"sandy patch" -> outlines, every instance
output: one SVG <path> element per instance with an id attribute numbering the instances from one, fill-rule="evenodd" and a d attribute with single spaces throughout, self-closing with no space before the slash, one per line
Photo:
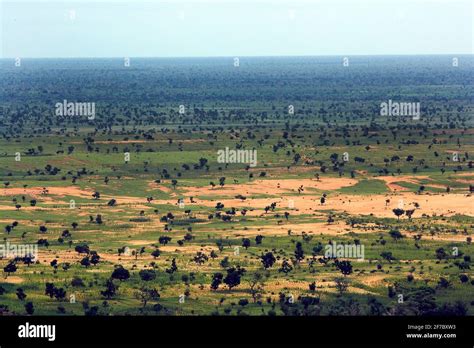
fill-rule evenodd
<path id="1" fill-rule="evenodd" d="M 48 197 L 48 195 L 67 196 L 76 196 L 83 197 L 92 198 L 93 191 L 87 191 L 83 190 L 76 186 L 58 187 L 53 186 L 51 187 L 45 187 L 49 192 L 45 195 L 42 194 L 44 188 L 42 187 L 13 188 L 6 188 L 2 189 L 2 194 L 6 196 L 9 195 L 28 195 L 34 197 L 42 197 L 42 199 Z"/>
<path id="2" fill-rule="evenodd" d="M 1 283 L 4 282 L 2 283 L 18 284 L 23 282 L 25 280 L 21 277 L 11 275 L 6 278 L 2 277 L 0 283 Z"/>
<path id="3" fill-rule="evenodd" d="M 266 282 L 264 287 L 267 292 L 278 292 L 283 291 L 288 294 L 288 291 L 294 290 L 298 293 L 292 294 L 296 297 L 302 293 L 306 294 L 309 290 L 308 286 L 310 282 L 308 281 L 306 282 L 289 280 L 285 279 L 280 279 L 269 282 Z M 322 282 L 317 279 L 314 279 L 317 284 L 316 294 L 319 292 L 323 292 L 336 293 L 335 282 L 331 281 Z M 359 294 L 374 294 L 372 292 L 352 286 L 351 287 L 350 278 L 348 278 L 349 282 L 348 292 Z"/>
<path id="4" fill-rule="evenodd" d="M 291 230 L 291 236 L 301 236 L 304 232 L 309 235 L 339 235 L 355 231 L 343 222 L 329 224 L 321 222 L 307 223 L 294 224 L 290 222 L 290 223 L 283 225 L 268 226 L 263 227 L 249 228 L 247 230 L 237 229 L 219 232 L 224 237 L 228 236 L 231 237 L 253 237 L 258 235 L 269 236 L 277 236 L 288 235 L 288 230 Z"/>
<path id="5" fill-rule="evenodd" d="M 345 187 L 352 186 L 358 183 L 358 180 L 346 178 L 323 178 L 319 181 L 312 179 L 292 179 L 276 180 L 272 179 L 266 180 L 257 180 L 243 184 L 227 184 L 223 187 L 216 186 L 214 189 L 209 186 L 201 187 L 191 187 L 185 188 L 187 196 L 201 196 L 214 195 L 235 196 L 239 194 L 244 195 L 256 195 L 263 194 L 280 195 L 286 193 L 298 193 L 298 188 L 303 187 L 303 189 L 315 189 L 327 191 L 336 190 Z M 305 190 L 303 193 L 307 193 Z"/>
<path id="6" fill-rule="evenodd" d="M 409 176 L 380 176 L 375 178 L 379 179 L 384 181 L 391 191 L 407 191 L 408 189 L 396 184 L 396 182 L 406 182 L 414 184 L 419 185 L 419 180 L 426 179 L 430 178 L 427 176 L 415 176 L 417 177 Z"/>
<path id="7" fill-rule="evenodd" d="M 157 183 L 156 183 L 153 181 L 147 184 L 150 189 L 160 190 L 161 191 L 167 193 L 171 193 L 172 191 L 169 187 L 165 187 L 164 185 Z"/>
<path id="8" fill-rule="evenodd" d="M 263 209 L 272 202 L 277 202 L 277 208 L 290 213 L 289 222 L 292 215 L 306 214 L 320 216 L 328 211 L 334 211 L 345 212 L 354 215 L 367 215 L 372 214 L 378 217 L 395 217 L 392 210 L 396 208 L 401 204 L 404 209 L 415 209 L 415 203 L 418 203 L 420 208 L 415 210 L 413 217 L 418 218 L 424 214 L 450 216 L 457 214 L 462 214 L 474 216 L 474 196 L 463 194 L 428 194 L 418 195 L 412 192 L 405 192 L 391 195 L 363 195 L 329 194 L 324 205 L 320 203 L 320 196 L 303 196 L 299 195 L 276 199 L 249 199 L 245 201 L 235 200 L 217 200 L 225 205 L 224 211 L 232 207 L 239 209 L 251 207 L 256 210 L 247 212 L 248 217 L 264 215 Z M 214 207 L 217 202 L 205 201 L 198 201 L 200 205 Z M 279 219 L 275 219 L 275 225 L 280 219 L 283 226 L 287 224 L 286 219 L 282 215 Z M 293 200 L 294 209 L 288 209 L 288 201 Z M 235 220 L 241 219 L 240 214 L 236 214 Z M 269 211 L 268 216 L 272 216 L 277 213 Z M 386 199 L 391 200 L 387 205 Z M 405 219 L 406 215 L 400 218 Z"/>
<path id="9" fill-rule="evenodd" d="M 375 287 L 380 285 L 383 284 L 388 277 L 386 274 L 377 274 L 373 275 L 367 275 L 362 277 L 364 278 L 355 278 L 360 281 L 365 285 L 372 287 Z"/>
<path id="10" fill-rule="evenodd" d="M 205 245 L 207 246 L 202 247 L 199 245 L 186 245 L 186 244 L 182 246 L 172 245 L 161 246 L 160 245 L 159 250 L 164 252 L 168 252 L 175 253 L 173 252 L 184 253 L 192 253 L 194 254 L 200 251 L 209 254 L 212 250 L 217 251 L 219 251 L 218 250 L 217 246 L 211 246 Z"/>

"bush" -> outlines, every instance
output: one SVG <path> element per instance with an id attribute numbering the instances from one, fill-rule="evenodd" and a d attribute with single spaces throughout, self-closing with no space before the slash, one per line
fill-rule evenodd
<path id="1" fill-rule="evenodd" d="M 156 277 L 156 272 L 153 270 L 141 270 L 139 273 L 140 278 L 144 281 L 150 281 L 155 279 Z"/>
<path id="2" fill-rule="evenodd" d="M 71 285 L 74 287 L 83 287 L 85 286 L 83 281 L 82 279 L 78 277 L 74 277 L 71 281 Z"/>
<path id="3" fill-rule="evenodd" d="M 246 299 L 240 299 L 238 303 L 240 306 L 244 306 L 248 305 L 249 301 Z"/>

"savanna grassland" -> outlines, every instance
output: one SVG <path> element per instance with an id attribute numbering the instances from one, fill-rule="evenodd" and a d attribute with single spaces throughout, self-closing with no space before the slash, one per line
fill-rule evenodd
<path id="1" fill-rule="evenodd" d="M 453 67 L 449 56 L 407 56 L 403 57 L 355 57 L 344 67 L 339 57 L 271 58 L 241 58 L 237 68 L 232 58 L 186 59 L 132 59 L 131 67 L 123 67 L 123 59 L 23 60 L 21 67 L 15 67 L 12 60 L 0 60 L 0 222 L 3 244 L 38 244 L 38 257 L 5 257 L 1 258 L 0 314 L 49 315 L 474 315 L 473 236 L 474 228 L 474 153 L 473 56 L 459 56 L 459 66 Z M 421 103 L 421 117 L 380 116 L 380 104 L 389 100 Z M 96 117 L 55 115 L 55 104 L 64 100 L 95 103 Z M 257 165 L 217 162 L 217 151 L 225 149 L 257 150 Z M 325 257 L 325 247 L 332 243 L 364 246 L 364 258 Z"/>

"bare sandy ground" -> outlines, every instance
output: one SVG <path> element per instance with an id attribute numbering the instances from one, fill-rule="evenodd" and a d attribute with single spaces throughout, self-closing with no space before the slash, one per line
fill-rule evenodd
<path id="1" fill-rule="evenodd" d="M 245 237 L 254 237 L 258 235 L 269 236 L 275 236 L 288 235 L 288 230 L 291 230 L 291 236 L 300 236 L 304 233 L 311 235 L 318 235 L 322 234 L 327 235 L 333 235 L 335 236 L 353 231 L 349 226 L 342 222 L 330 224 L 319 222 L 305 223 L 293 224 L 291 221 L 284 225 L 267 226 L 255 228 L 250 228 L 246 230 L 240 229 L 235 229 L 222 232 L 222 236 Z"/>
<path id="2" fill-rule="evenodd" d="M 5 196 L 17 196 L 28 195 L 34 197 L 41 197 L 42 200 L 51 200 L 51 197 L 48 197 L 48 195 L 66 196 L 71 196 L 92 198 L 93 192 L 80 189 L 79 187 L 71 185 L 66 187 L 59 186 L 57 187 L 53 186 L 45 187 L 47 189 L 48 193 L 45 195 L 42 194 L 43 190 L 43 187 L 12 188 L 4 188 L 0 190 L 1 194 Z"/>
<path id="3" fill-rule="evenodd" d="M 55 259 L 60 263 L 68 262 L 72 264 L 79 262 L 84 258 L 85 254 L 79 254 L 72 249 L 64 251 L 58 251 L 56 250 L 52 252 L 45 250 L 40 249 L 38 252 L 38 256 L 37 259 L 43 264 L 48 264 Z M 135 256 L 131 255 L 123 255 L 118 256 L 118 252 L 114 249 L 112 253 L 108 252 L 99 252 L 99 256 L 101 257 L 100 262 L 108 261 L 114 264 L 118 264 L 129 265 L 136 263 L 137 261 L 142 262 L 148 262 L 153 260 L 153 258 L 150 254 L 151 249 L 148 250 L 148 252 L 140 256 L 135 261 Z M 129 245 L 131 250 L 136 249 L 129 243 L 124 243 L 124 245 Z M 97 267 L 93 266 L 90 266 L 89 269 L 97 270 Z M 83 270 L 86 270 L 85 266 Z"/>
<path id="4" fill-rule="evenodd" d="M 418 203 L 420 208 L 415 210 L 413 217 L 421 217 L 421 214 L 451 216 L 457 214 L 462 214 L 474 216 L 474 196 L 470 196 L 465 194 L 424 194 L 420 195 L 410 192 L 405 192 L 401 193 L 384 195 L 363 195 L 329 194 L 324 204 L 320 204 L 320 196 L 298 195 L 282 198 L 248 199 L 244 201 L 237 199 L 218 199 L 214 201 L 207 201 L 197 200 L 198 204 L 210 207 L 214 207 L 218 201 L 224 204 L 224 210 L 232 207 L 241 209 L 251 207 L 255 209 L 254 211 L 248 211 L 246 215 L 253 216 L 260 215 L 264 213 L 263 209 L 271 203 L 276 201 L 277 207 L 289 212 L 291 220 L 291 215 L 310 214 L 326 211 L 344 212 L 355 215 L 368 215 L 372 214 L 378 217 L 395 217 L 392 210 L 401 206 L 405 209 L 415 209 L 414 203 Z M 293 201 L 294 209 L 289 209 L 289 202 Z M 391 200 L 386 207 L 386 199 Z M 186 209 L 192 209 L 192 205 L 188 205 Z M 286 220 L 282 216 L 283 223 Z"/>
<path id="5" fill-rule="evenodd" d="M 357 197 L 344 195 L 337 196 L 333 199 L 330 197 L 325 205 L 325 209 L 332 209 L 342 211 L 356 215 L 365 215 L 372 214 L 379 217 L 394 217 L 392 210 L 400 206 L 404 209 L 414 209 L 414 203 L 418 203 L 420 208 L 415 210 L 413 217 L 417 218 L 423 214 L 432 215 L 439 215 L 449 216 L 457 214 L 474 215 L 474 197 L 462 194 L 431 194 L 417 195 L 414 193 L 403 193 L 388 197 L 384 195 L 374 195 Z M 390 203 L 386 207 L 386 199 L 390 199 Z"/>
<path id="6" fill-rule="evenodd" d="M 198 245 L 184 245 L 182 246 L 160 246 L 159 249 L 160 251 L 169 252 L 175 252 L 176 250 L 181 253 L 195 254 L 196 253 L 200 251 L 202 252 L 209 253 L 213 250 L 218 251 L 218 247 L 208 246 L 202 247 Z"/>
<path id="7" fill-rule="evenodd" d="M 397 182 L 405 182 L 421 186 L 421 181 L 424 180 L 431 179 L 427 176 L 420 175 L 416 176 L 400 175 L 402 176 L 382 176 L 374 177 L 373 179 L 383 180 L 386 184 L 389 189 L 394 192 L 401 191 L 409 191 L 408 189 L 395 183 Z M 446 189 L 446 186 L 438 184 L 433 183 L 429 183 L 424 186 L 441 189 Z M 461 179 L 454 180 L 458 182 L 466 185 L 466 193 L 468 184 L 473 184 L 473 181 Z M 455 176 L 468 176 L 473 175 L 472 173 L 459 173 Z"/>
<path id="8" fill-rule="evenodd" d="M 295 192 L 297 194 L 298 188 L 302 186 L 303 190 L 308 189 L 315 189 L 327 191 L 339 189 L 357 184 L 358 180 L 346 178 L 323 178 L 319 181 L 312 179 L 292 179 L 276 180 L 272 179 L 268 180 L 257 180 L 247 183 L 231 184 L 220 187 L 211 188 L 210 186 L 190 188 L 186 188 L 186 195 L 195 197 L 198 196 L 211 196 L 215 195 L 224 196 L 235 196 L 239 194 L 244 195 L 259 195 L 263 194 L 278 195 Z"/>
<path id="9" fill-rule="evenodd" d="M 381 176 L 379 177 L 374 178 L 376 179 L 383 180 L 391 191 L 406 191 L 407 189 L 401 186 L 396 184 L 396 182 L 406 182 L 414 184 L 419 185 L 419 180 L 428 179 L 428 176 L 415 176 L 417 177 L 409 176 Z"/>
<path id="10" fill-rule="evenodd" d="M 6 188 L 0 189 L 1 196 L 18 196 L 27 195 L 35 198 L 45 204 L 64 204 L 64 202 L 58 202 L 54 200 L 54 196 L 63 197 L 68 196 L 86 198 L 90 199 L 89 204 L 105 204 L 112 198 L 116 199 L 117 203 L 121 203 L 125 204 L 129 203 L 138 204 L 140 203 L 145 205 L 147 202 L 145 197 L 116 196 L 106 195 L 101 195 L 101 199 L 97 200 L 93 199 L 92 195 L 95 191 L 91 190 L 84 190 L 76 186 L 70 185 L 72 186 L 45 187 L 47 190 L 47 194 L 43 194 L 44 187 L 11 188 Z M 18 201 L 23 207 L 23 209 L 29 207 L 29 201 L 25 202 Z M 166 191 L 170 189 L 161 186 L 160 189 Z M 80 206 L 80 203 L 75 204 Z M 165 202 L 164 200 L 160 202 Z M 169 200 L 171 204 L 171 200 Z"/>
<path id="11" fill-rule="evenodd" d="M 299 292 L 306 292 L 308 289 L 309 282 L 297 281 L 290 280 L 284 279 L 280 279 L 276 280 L 273 280 L 265 284 L 265 290 L 277 293 L 281 291 L 285 293 L 289 296 L 292 290 L 296 292 L 292 295 L 296 298 Z M 329 281 L 322 282 L 322 278 L 325 276 L 318 276 L 313 279 L 317 284 L 316 293 L 333 293 L 337 292 L 335 286 L 335 282 Z M 375 294 L 375 293 L 350 285 L 348 288 L 348 292 L 359 294 Z M 327 276 L 326 278 L 331 278 L 331 276 Z"/>
<path id="12" fill-rule="evenodd" d="M 457 214 L 474 215 L 474 196 L 456 193 L 444 194 L 426 194 L 418 195 L 394 183 L 402 181 L 419 185 L 419 180 L 429 178 L 425 176 L 385 176 L 372 178 L 384 181 L 390 190 L 388 194 L 366 195 L 351 195 L 335 192 L 335 190 L 356 185 L 358 180 L 346 178 L 323 178 L 319 181 L 314 179 L 256 180 L 249 183 L 229 184 L 222 187 L 185 187 L 186 209 L 190 209 L 201 217 L 206 218 L 193 204 L 188 203 L 191 195 L 197 201 L 196 205 L 214 207 L 218 201 L 225 205 L 224 211 L 233 207 L 239 209 L 248 208 L 255 209 L 247 213 L 248 217 L 265 215 L 264 208 L 273 202 L 277 203 L 276 211 L 268 213 L 268 225 L 246 228 L 236 225 L 235 229 L 228 229 L 220 232 L 223 237 L 247 237 L 252 238 L 259 234 L 266 236 L 291 234 L 300 236 L 304 233 L 315 236 L 313 240 L 317 241 L 317 235 L 338 236 L 352 232 L 361 233 L 377 233 L 351 227 L 339 220 L 331 224 L 325 222 L 330 212 L 345 212 L 351 215 L 373 215 L 379 217 L 395 217 L 392 210 L 400 206 L 406 209 L 416 209 L 413 217 L 418 219 L 424 215 L 451 216 Z M 71 196 L 88 198 L 91 204 L 106 204 L 109 199 L 113 198 L 117 200 L 117 207 L 106 207 L 115 213 L 120 211 L 124 213 L 141 209 L 146 211 L 145 217 L 151 218 L 152 222 L 145 224 L 137 224 L 129 231 L 124 232 L 123 246 L 127 246 L 134 251 L 144 245 L 147 251 L 137 259 L 132 255 L 119 255 L 115 249 L 105 252 L 99 252 L 102 261 L 111 264 L 122 264 L 127 268 L 155 261 L 161 270 L 169 265 L 170 253 L 179 253 L 189 257 L 185 270 L 198 270 L 202 269 L 192 261 L 192 257 L 200 250 L 208 255 L 212 250 L 217 251 L 217 246 L 205 246 L 185 244 L 181 247 L 175 245 L 159 246 L 163 254 L 155 260 L 150 254 L 158 240 L 153 241 L 140 238 L 141 233 L 153 228 L 160 232 L 163 224 L 158 221 L 164 210 L 158 216 L 151 213 L 152 206 L 146 203 L 146 197 L 112 196 L 103 195 L 99 201 L 92 198 L 93 190 L 83 190 L 76 186 L 72 185 L 65 187 L 47 187 L 49 195 L 42 195 L 43 187 L 11 188 L 0 188 L 0 196 L 14 196 L 29 195 L 49 205 L 45 208 L 29 207 L 29 202 L 21 203 L 23 209 L 55 209 L 51 205 L 65 203 L 57 201 L 57 197 Z M 390 280 L 390 274 L 355 274 L 348 292 L 368 295 L 375 293 L 360 288 L 361 284 L 374 288 L 386 285 Z M 287 293 L 295 292 L 295 296 L 308 290 L 309 281 L 299 281 L 283 278 L 281 279 L 269 279 L 265 286 L 266 294 L 273 292 L 276 297 L 280 291 Z M 38 258 L 42 264 L 49 264 L 54 258 L 60 263 L 65 262 L 78 263 L 85 255 L 76 253 L 73 248 L 61 251 L 50 251 L 40 248 Z M 313 279 L 317 284 L 317 293 L 333 293 L 337 292 L 334 282 L 323 280 L 331 279 L 333 275 L 317 274 Z M 432 236 L 424 236 L 421 243 L 425 240 L 436 240 L 462 242 L 466 240 L 467 235 L 443 233 Z M 173 195 L 173 190 L 163 185 L 151 182 L 148 186 L 151 190 L 157 189 Z M 5 283 L 19 284 L 25 281 L 23 277 L 12 275 L 0 281 Z M 260 195 L 272 195 L 276 198 L 248 198 L 243 201 L 234 197 L 240 194 L 245 196 Z M 177 228 L 168 234 L 175 240 L 183 237 L 183 230 Z M 153 204 L 177 204 L 175 199 L 153 200 Z M 201 200 L 197 196 L 223 196 L 230 197 L 225 199 Z M 303 214 L 308 215 L 308 222 L 298 223 L 294 217 Z M 109 270 L 91 266 L 83 272 L 106 272 Z M 11 211 L 15 209 L 11 202 L 5 202 L 0 209 Z M 287 210 L 290 214 L 288 222 L 284 217 L 274 218 L 274 214 L 281 214 Z M 325 204 L 320 203 L 321 194 L 312 190 L 328 193 Z M 18 220 L 22 226 L 34 225 L 32 220 Z M 221 255 L 233 253 L 233 249 L 226 247 Z M 13 216 L 11 221 L 7 219 L 0 220 L 3 224 L 16 220 Z M 464 184 L 470 184 L 470 180 L 456 179 Z M 244 219 L 238 211 L 234 219 Z M 461 173 L 459 177 L 473 175 L 472 173 Z M 49 224 L 48 227 L 59 228 L 59 224 Z M 242 284 L 241 290 L 248 289 L 248 284 Z M 302 194 L 297 193 L 299 186 L 303 188 Z M 79 211 L 78 215 L 88 215 L 88 213 Z M 289 208 L 290 200 L 294 204 L 294 208 Z M 253 259 L 250 255 L 248 260 L 252 265 Z M 69 209 L 65 208 L 61 212 L 68 213 Z M 125 205 L 132 204 L 134 210 Z M 103 234 L 116 233 L 112 230 Z M 412 233 L 404 232 L 411 238 Z M 420 207 L 416 208 L 414 203 L 418 203 Z M 84 207 L 84 212 L 90 207 Z M 129 234 L 132 238 L 126 239 Z"/>
<path id="13" fill-rule="evenodd" d="M 0 278 L 0 283 L 4 283 L 17 284 L 24 282 L 24 280 L 22 277 L 18 276 L 11 275 L 5 278 L 5 277 Z"/>
<path id="14" fill-rule="evenodd" d="M 415 212 L 414 217 L 419 217 L 423 214 L 448 216 L 456 214 L 474 215 L 474 197 L 469 195 L 456 193 L 446 194 L 426 194 L 418 195 L 412 192 L 396 192 L 380 195 L 350 195 L 330 192 L 339 188 L 356 184 L 357 180 L 345 178 L 325 178 L 320 181 L 310 179 L 294 180 L 257 180 L 250 183 L 230 185 L 220 188 L 200 187 L 188 188 L 186 195 L 192 196 L 205 195 L 215 196 L 220 195 L 229 196 L 229 199 L 217 200 L 202 200 L 195 198 L 197 204 L 214 207 L 218 201 L 224 204 L 226 209 L 233 207 L 238 208 L 253 208 L 255 211 L 247 211 L 249 216 L 261 215 L 264 208 L 273 202 L 277 203 L 277 207 L 289 211 L 291 215 L 310 214 L 327 211 L 337 211 L 357 215 L 367 215 L 372 214 L 379 217 L 394 217 L 392 210 L 400 206 L 406 209 L 413 209 L 416 202 L 421 206 Z M 66 187 L 47 187 L 50 195 L 86 197 L 91 199 L 91 203 L 104 204 L 108 199 L 115 198 L 118 204 L 139 204 L 136 208 L 145 209 L 149 208 L 144 197 L 117 196 L 117 197 L 102 196 L 101 200 L 93 200 L 91 191 L 83 190 L 75 186 Z M 5 188 L 1 191 L 3 195 L 21 195 L 25 194 L 41 197 L 41 201 L 50 204 L 55 204 L 52 198 L 41 194 L 43 187 L 33 187 L 31 188 Z M 376 177 L 385 181 L 390 188 L 394 191 L 398 188 L 393 186 L 395 181 L 415 182 L 419 179 L 426 178 L 422 176 L 416 178 L 399 176 L 395 177 Z M 297 189 L 301 186 L 305 189 L 312 188 L 329 192 L 325 204 L 320 204 L 320 195 L 307 194 L 311 191 L 302 191 L 306 194 L 298 194 Z M 275 195 L 288 194 L 277 198 L 263 198 L 243 200 L 232 198 L 239 194 L 248 195 L 268 194 Z M 173 199 L 152 201 L 157 204 L 177 204 Z M 14 210 L 13 205 L 1 205 L 0 210 Z M 192 209 L 192 204 L 186 203 L 186 209 Z M 294 209 L 289 209 L 291 200 L 294 205 Z M 23 209 L 30 209 L 25 203 Z M 164 188 L 157 184 L 157 188 Z M 386 199 L 390 200 L 387 206 Z"/>

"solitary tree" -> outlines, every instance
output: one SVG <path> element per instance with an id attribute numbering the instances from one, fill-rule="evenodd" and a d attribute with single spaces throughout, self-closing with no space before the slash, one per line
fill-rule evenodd
<path id="1" fill-rule="evenodd" d="M 392 252 L 384 251 L 379 255 L 382 257 L 382 258 L 386 260 L 387 260 L 390 264 L 392 260 L 396 260 L 395 259 L 392 254 Z"/>
<path id="2" fill-rule="evenodd" d="M 413 213 L 414 215 L 415 209 L 410 209 L 412 210 L 407 210 L 406 209 L 405 214 L 408 216 L 409 220 L 411 220 Z"/>
<path id="3" fill-rule="evenodd" d="M 10 261 L 4 268 L 4 272 L 6 273 L 5 279 L 6 278 L 11 274 L 9 273 L 14 273 L 18 270 L 17 269 L 16 265 L 14 261 Z"/>
<path id="4" fill-rule="evenodd" d="M 249 282 L 249 286 L 251 295 L 254 303 L 261 298 L 264 288 L 264 276 L 262 272 L 256 271 L 252 276 Z"/>
<path id="5" fill-rule="evenodd" d="M 223 280 L 225 284 L 229 287 L 229 290 L 239 285 L 240 284 L 242 275 L 246 272 L 246 270 L 238 266 L 236 267 L 232 267 L 228 269 L 227 270 L 227 275 Z"/>
<path id="6" fill-rule="evenodd" d="M 139 275 L 142 280 L 147 282 L 155 279 L 156 277 L 156 272 L 153 270 L 141 270 L 139 273 Z"/>
<path id="7" fill-rule="evenodd" d="M 302 243 L 301 242 L 297 242 L 296 245 L 296 249 L 294 253 L 295 257 L 295 258 L 297 261 L 298 262 L 302 261 L 304 258 L 304 252 L 302 247 Z"/>
<path id="8" fill-rule="evenodd" d="M 338 291 L 341 296 L 345 291 L 346 291 L 348 287 L 348 283 L 347 279 L 343 278 L 336 278 L 335 280 L 335 284 L 336 288 Z"/>
<path id="9" fill-rule="evenodd" d="M 352 273 L 352 266 L 351 262 L 346 260 L 342 261 L 340 261 L 336 260 L 336 266 L 344 276 L 346 276 Z"/>
<path id="10" fill-rule="evenodd" d="M 114 279 L 117 279 L 121 281 L 126 280 L 130 278 L 130 274 L 129 271 L 124 268 L 122 267 L 124 266 L 118 265 L 120 266 L 116 267 L 112 273 L 111 277 Z"/>
<path id="11" fill-rule="evenodd" d="M 281 268 L 277 271 L 287 274 L 292 271 L 293 267 L 291 265 L 286 258 L 285 260 L 284 258 Z"/>
<path id="12" fill-rule="evenodd" d="M 135 293 L 135 298 L 139 299 L 143 306 L 142 308 L 145 308 L 148 302 L 153 300 L 157 300 L 161 297 L 159 293 L 155 288 L 141 287 L 138 292 Z"/>
<path id="13" fill-rule="evenodd" d="M 395 215 L 396 215 L 398 219 L 399 221 L 401 214 L 402 216 L 405 212 L 404 210 L 399 208 L 396 208 L 392 210 Z"/>
<path id="14" fill-rule="evenodd" d="M 395 229 L 391 229 L 393 230 L 390 230 L 389 234 L 395 241 L 396 242 L 400 239 L 404 238 L 404 237 L 400 231 Z"/>
<path id="15" fill-rule="evenodd" d="M 34 312 L 34 307 L 33 302 L 27 302 L 24 307 L 27 314 L 32 315 Z"/>
<path id="16" fill-rule="evenodd" d="M 107 299 L 111 299 L 116 293 L 118 289 L 118 286 L 113 283 L 113 279 L 112 278 L 108 278 L 105 285 L 106 286 L 105 290 L 100 292 L 102 296 L 106 298 Z"/>
<path id="17" fill-rule="evenodd" d="M 271 267 L 272 267 L 276 260 L 276 259 L 272 252 L 267 252 L 267 253 L 261 256 L 261 261 L 263 265 L 264 268 L 267 269 Z"/>
<path id="18" fill-rule="evenodd" d="M 222 282 L 223 278 L 223 274 L 218 272 L 219 273 L 214 273 L 213 278 L 212 276 L 211 286 L 210 286 L 212 290 L 217 290 L 219 286 Z"/>

